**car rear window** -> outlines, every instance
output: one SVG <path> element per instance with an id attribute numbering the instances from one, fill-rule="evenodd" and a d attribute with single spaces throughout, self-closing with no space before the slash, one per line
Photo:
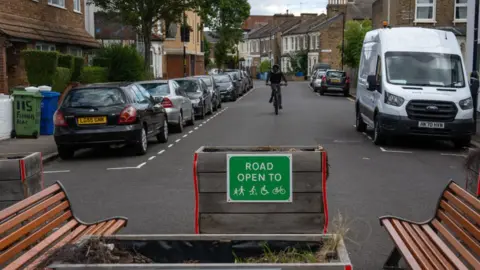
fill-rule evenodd
<path id="1" fill-rule="evenodd" d="M 167 95 L 169 94 L 169 87 L 168 83 L 164 82 L 162 83 L 149 83 L 141 84 L 152 96 Z"/>
<path id="2" fill-rule="evenodd" d="M 62 103 L 62 107 L 71 108 L 99 107 L 106 107 L 120 105 L 125 104 L 126 100 L 124 95 L 122 91 L 118 88 L 87 88 L 83 89 L 74 89 L 69 92 Z"/>
<path id="3" fill-rule="evenodd" d="M 204 77 L 201 78 L 201 79 L 208 87 L 212 86 L 212 82 L 210 78 Z"/>
<path id="4" fill-rule="evenodd" d="M 231 82 L 231 80 L 229 76 L 227 75 L 223 76 L 215 76 L 214 79 L 216 83 L 227 83 Z"/>
<path id="5" fill-rule="evenodd" d="M 344 72 L 336 71 L 329 71 L 327 74 L 328 77 L 333 78 L 340 78 L 345 77 L 345 73 Z"/>
<path id="6" fill-rule="evenodd" d="M 176 80 L 176 81 L 185 92 L 198 92 L 201 90 L 199 90 L 197 82 L 193 80 Z"/>

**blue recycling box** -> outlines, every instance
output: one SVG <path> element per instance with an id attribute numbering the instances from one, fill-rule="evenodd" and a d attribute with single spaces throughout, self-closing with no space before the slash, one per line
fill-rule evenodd
<path id="1" fill-rule="evenodd" d="M 54 125 L 53 118 L 54 114 L 57 109 L 57 104 L 61 93 L 49 91 L 39 91 L 42 94 L 41 109 L 40 135 L 53 135 L 54 129 Z"/>

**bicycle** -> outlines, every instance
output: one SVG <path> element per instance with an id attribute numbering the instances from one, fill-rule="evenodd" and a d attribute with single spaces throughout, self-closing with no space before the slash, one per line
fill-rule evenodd
<path id="1" fill-rule="evenodd" d="M 267 83 L 268 86 L 273 86 L 272 89 L 274 90 L 273 97 L 273 104 L 276 116 L 277 114 L 278 116 L 279 106 L 279 101 L 278 103 L 279 98 L 279 94 L 280 86 L 287 86 L 287 84 L 286 83 L 274 84 Z"/>

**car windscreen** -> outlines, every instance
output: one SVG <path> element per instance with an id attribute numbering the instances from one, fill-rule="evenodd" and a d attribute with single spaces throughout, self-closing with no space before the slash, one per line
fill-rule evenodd
<path id="1" fill-rule="evenodd" d="M 331 71 L 327 72 L 327 77 L 330 78 L 340 78 L 345 77 L 345 73 L 340 71 Z"/>
<path id="2" fill-rule="evenodd" d="M 176 81 L 185 92 L 201 92 L 196 81 L 190 80 L 176 80 Z"/>
<path id="3" fill-rule="evenodd" d="M 139 85 L 143 86 L 152 96 L 160 96 L 169 95 L 170 93 L 169 87 L 168 83 L 164 82 L 160 83 L 143 83 Z"/>
<path id="4" fill-rule="evenodd" d="M 209 87 L 213 86 L 212 85 L 212 82 L 210 78 L 208 77 L 201 77 L 201 80 Z"/>
<path id="5" fill-rule="evenodd" d="M 231 80 L 229 76 L 227 75 L 223 76 L 215 76 L 214 79 L 216 83 L 227 83 L 231 82 Z"/>
<path id="6" fill-rule="evenodd" d="M 465 87 L 465 81 L 462 63 L 461 59 L 459 55 L 423 52 L 387 52 L 385 55 L 387 81 L 392 84 L 403 85 L 428 86 L 437 87 L 449 87 L 460 88 Z"/>
<path id="7" fill-rule="evenodd" d="M 83 89 L 74 89 L 68 93 L 63 102 L 61 107 L 68 108 L 93 108 L 106 107 L 120 105 L 127 103 L 125 97 L 121 90 L 117 88 L 85 88 Z"/>

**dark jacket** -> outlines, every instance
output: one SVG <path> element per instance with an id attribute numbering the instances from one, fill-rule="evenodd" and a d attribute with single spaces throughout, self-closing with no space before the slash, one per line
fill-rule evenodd
<path id="1" fill-rule="evenodd" d="M 276 84 L 280 84 L 282 80 L 286 82 L 287 82 L 286 78 L 283 73 L 284 72 L 278 71 L 279 72 L 270 71 L 267 76 L 266 83 L 271 82 L 269 83 Z"/>

